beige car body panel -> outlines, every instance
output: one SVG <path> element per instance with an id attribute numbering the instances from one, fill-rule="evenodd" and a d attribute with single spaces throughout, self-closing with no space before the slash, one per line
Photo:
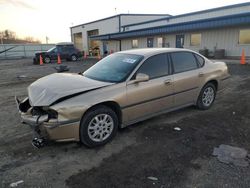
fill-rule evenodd
<path id="1" fill-rule="evenodd" d="M 195 105 L 200 92 L 203 86 L 210 81 L 216 81 L 218 84 L 218 90 L 225 87 L 225 81 L 228 81 L 229 74 L 225 63 L 221 62 L 214 63 L 202 56 L 205 60 L 205 65 L 197 69 L 176 74 L 173 74 L 150 80 L 143 82 L 135 83 L 131 78 L 136 72 L 140 66 L 147 58 L 157 54 L 174 52 L 179 51 L 185 51 L 197 53 L 189 50 L 183 49 L 160 48 L 162 49 L 142 49 L 125 51 L 120 53 L 143 55 L 145 57 L 134 70 L 125 82 L 115 84 L 97 83 L 96 82 L 97 88 L 93 87 L 88 91 L 70 98 L 64 100 L 55 104 L 49 105 L 48 108 L 55 110 L 58 114 L 58 119 L 50 119 L 46 122 L 43 122 L 40 127 L 50 139 L 58 141 L 79 141 L 79 131 L 81 119 L 83 117 L 87 110 L 96 105 L 105 103 L 108 104 L 116 104 L 119 108 L 121 114 L 120 121 L 120 127 L 125 127 L 139 121 L 147 119 L 159 114 L 167 112 L 187 106 Z M 21 112 L 21 116 L 24 122 L 26 117 L 31 115 L 29 111 L 25 113 Z M 77 92 L 82 92 L 76 88 Z M 74 80 L 77 79 L 74 75 Z"/>

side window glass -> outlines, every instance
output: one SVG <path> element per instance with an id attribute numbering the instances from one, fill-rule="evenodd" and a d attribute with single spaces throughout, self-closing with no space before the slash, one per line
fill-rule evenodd
<path id="1" fill-rule="evenodd" d="M 205 59 L 200 56 L 201 55 L 194 54 L 194 55 L 196 58 L 200 67 L 203 67 L 205 63 Z"/>
<path id="2" fill-rule="evenodd" d="M 62 49 L 62 47 L 58 46 L 56 49 L 57 54 L 58 53 L 61 53 Z"/>
<path id="3" fill-rule="evenodd" d="M 167 55 L 165 54 L 160 54 L 148 58 L 141 66 L 137 72 L 138 73 L 143 73 L 148 75 L 150 79 L 156 78 L 168 75 L 169 71 L 168 63 L 167 59 Z"/>
<path id="4" fill-rule="evenodd" d="M 69 50 L 67 46 L 66 46 L 64 46 L 62 50 L 64 52 L 70 51 Z"/>
<path id="5" fill-rule="evenodd" d="M 172 54 L 171 52 L 171 57 L 173 65 L 174 71 L 176 73 L 178 73 L 195 69 L 199 68 L 198 67 L 197 62 L 193 54 L 189 52 L 173 52 Z"/>

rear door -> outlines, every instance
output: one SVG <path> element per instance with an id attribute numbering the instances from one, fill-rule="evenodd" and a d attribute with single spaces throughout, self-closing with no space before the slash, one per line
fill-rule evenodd
<path id="1" fill-rule="evenodd" d="M 190 52 L 182 51 L 184 52 L 174 52 L 170 53 L 170 57 L 172 64 L 173 69 L 173 73 L 174 93 L 175 93 L 174 98 L 174 102 L 176 107 L 184 105 L 188 105 L 196 102 L 197 96 L 200 90 L 200 86 L 202 81 L 202 74 L 199 63 L 198 63 L 196 58 L 194 54 Z"/>
<path id="2" fill-rule="evenodd" d="M 167 54 L 159 54 L 148 58 L 141 66 L 135 74 L 132 80 L 134 79 L 137 73 L 143 73 L 149 75 L 149 80 L 145 82 L 135 83 L 131 84 L 130 85 L 128 81 L 127 90 L 127 106 L 124 107 L 123 110 L 127 118 L 124 122 L 132 122 L 138 119 L 142 119 L 148 116 L 151 116 L 156 113 L 169 108 L 173 107 L 174 101 L 172 94 L 173 94 L 172 75 L 170 75 L 170 69 Z"/>
<path id="3" fill-rule="evenodd" d="M 58 53 L 58 48 L 56 47 L 55 49 L 50 52 L 50 57 L 52 60 L 56 60 L 57 58 L 57 56 L 59 52 Z"/>

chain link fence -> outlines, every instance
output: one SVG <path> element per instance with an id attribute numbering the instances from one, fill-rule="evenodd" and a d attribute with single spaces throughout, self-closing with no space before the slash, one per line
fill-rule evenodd
<path id="1" fill-rule="evenodd" d="M 55 46 L 55 44 L 0 44 L 0 59 L 10 59 L 21 58 L 25 58 L 34 57 L 36 51 L 46 51 L 51 48 Z"/>

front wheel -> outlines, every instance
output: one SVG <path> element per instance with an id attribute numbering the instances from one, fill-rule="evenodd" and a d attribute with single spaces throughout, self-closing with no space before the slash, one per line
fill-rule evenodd
<path id="1" fill-rule="evenodd" d="M 77 56 L 73 54 L 72 56 L 71 54 L 71 61 L 77 61 Z"/>
<path id="2" fill-rule="evenodd" d="M 91 148 L 94 147 L 103 145 L 110 141 L 115 135 L 117 131 L 118 127 L 118 119 L 116 114 L 113 110 L 108 107 L 101 105 L 96 107 L 95 107 L 86 113 L 83 117 L 80 126 L 80 134 L 81 142 L 85 145 Z"/>
<path id="3" fill-rule="evenodd" d="M 212 83 L 207 83 L 202 89 L 199 95 L 197 102 L 197 107 L 200 109 L 205 110 L 209 109 L 212 105 L 215 99 L 216 95 L 216 88 L 214 84 Z"/>

